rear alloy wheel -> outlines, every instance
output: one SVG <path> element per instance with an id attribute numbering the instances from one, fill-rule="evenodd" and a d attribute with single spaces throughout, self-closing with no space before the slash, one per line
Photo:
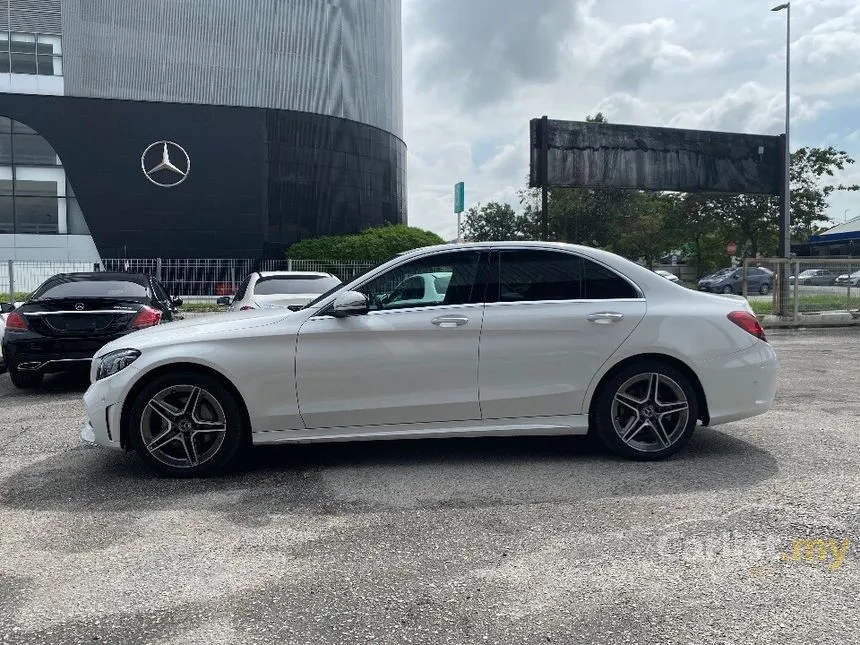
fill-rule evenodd
<path id="1" fill-rule="evenodd" d="M 625 368 L 607 382 L 598 397 L 594 418 L 597 433 L 608 448 L 619 455 L 636 460 L 659 460 L 677 453 L 691 438 L 698 420 L 698 405 L 694 390 L 686 376 L 675 368 L 655 361 L 644 361 Z"/>
<path id="2" fill-rule="evenodd" d="M 766 283 L 763 283 L 760 287 L 759 291 L 760 295 L 767 296 L 770 292 L 770 285 Z"/>
<path id="3" fill-rule="evenodd" d="M 135 401 L 129 416 L 131 441 L 135 450 L 150 466 L 167 475 L 178 477 L 202 476 L 222 473 L 234 461 L 242 445 L 244 426 L 240 405 L 235 396 L 216 379 L 207 375 L 191 372 L 160 377 L 144 388 Z"/>
<path id="4" fill-rule="evenodd" d="M 727 285 L 722 288 L 722 293 L 727 294 L 732 294 L 733 292 L 731 285 Z"/>
<path id="5" fill-rule="evenodd" d="M 43 380 L 43 374 L 38 372 L 24 372 L 9 368 L 10 381 L 18 388 L 23 389 L 34 389 L 39 387 Z"/>

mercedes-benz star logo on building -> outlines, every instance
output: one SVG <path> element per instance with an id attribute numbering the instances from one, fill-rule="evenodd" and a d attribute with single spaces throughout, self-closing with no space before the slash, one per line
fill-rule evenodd
<path id="1" fill-rule="evenodd" d="M 75 310 L 80 311 L 84 310 L 85 306 L 83 303 L 76 303 L 75 306 Z"/>
<path id="2" fill-rule="evenodd" d="M 177 186 L 185 181 L 189 174 L 191 165 L 189 156 L 183 147 L 174 142 L 163 140 L 152 143 L 146 148 L 141 157 L 141 167 L 144 174 L 153 184 L 162 187 L 172 187 Z"/>

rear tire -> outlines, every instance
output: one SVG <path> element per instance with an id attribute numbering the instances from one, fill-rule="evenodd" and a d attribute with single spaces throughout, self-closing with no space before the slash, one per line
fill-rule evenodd
<path id="1" fill-rule="evenodd" d="M 149 467 L 169 477 L 186 478 L 224 474 L 238 460 L 239 454 L 246 443 L 243 439 L 247 431 L 241 404 L 236 395 L 213 376 L 191 371 L 161 376 L 146 385 L 132 404 L 128 420 L 128 433 L 132 447 Z"/>
<path id="2" fill-rule="evenodd" d="M 760 295 L 767 296 L 770 292 L 770 285 L 766 283 L 763 283 L 760 288 L 759 291 Z"/>
<path id="3" fill-rule="evenodd" d="M 595 431 L 605 446 L 618 455 L 635 461 L 654 461 L 668 458 L 682 449 L 691 439 L 698 421 L 698 403 L 695 392 L 688 378 L 678 368 L 653 360 L 644 360 L 625 367 L 606 382 L 596 397 L 593 419 Z"/>
<path id="4" fill-rule="evenodd" d="M 43 378 L 43 374 L 36 372 L 32 373 L 26 372 L 22 372 L 10 367 L 9 371 L 10 379 L 14 386 L 20 389 L 36 389 L 42 384 Z"/>

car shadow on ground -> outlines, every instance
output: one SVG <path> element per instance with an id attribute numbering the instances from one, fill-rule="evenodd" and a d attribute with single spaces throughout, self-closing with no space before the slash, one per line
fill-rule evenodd
<path id="1" fill-rule="evenodd" d="M 631 462 L 611 456 L 587 437 L 537 437 L 417 440 L 319 444 L 254 448 L 236 473 L 216 478 L 181 480 L 163 478 L 150 472 L 137 457 L 88 447 L 55 454 L 19 470 L 0 483 L 0 504 L 10 508 L 88 513 L 99 512 L 131 513 L 175 509 L 211 510 L 244 525 L 266 523 L 272 514 L 337 515 L 392 510 L 494 507 L 520 504 L 577 503 L 587 500 L 745 488 L 776 475 L 779 465 L 768 452 L 730 434 L 700 427 L 690 444 L 676 458 L 654 463 Z"/>
<path id="2" fill-rule="evenodd" d="M 85 372 L 73 372 L 46 375 L 40 386 L 30 389 L 19 389 L 9 383 L 7 374 L 0 377 L 7 380 L 3 388 L 5 396 L 11 396 L 16 398 L 46 396 L 68 395 L 77 397 L 83 394 L 89 386 L 89 374 Z"/>

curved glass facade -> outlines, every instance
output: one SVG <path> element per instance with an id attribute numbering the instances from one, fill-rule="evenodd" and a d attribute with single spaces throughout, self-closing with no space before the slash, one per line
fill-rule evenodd
<path id="1" fill-rule="evenodd" d="M 57 234 L 90 235 L 89 231 L 80 208 L 69 183 L 59 157 L 53 148 L 41 135 L 21 122 L 0 115 L 0 234 Z"/>
<path id="2" fill-rule="evenodd" d="M 62 0 L 64 59 L 67 94 L 84 97 L 256 107 L 307 112 L 350 119 L 403 137 L 401 0 L 176 0 L 169 2 L 149 2 L 138 0 Z"/>

